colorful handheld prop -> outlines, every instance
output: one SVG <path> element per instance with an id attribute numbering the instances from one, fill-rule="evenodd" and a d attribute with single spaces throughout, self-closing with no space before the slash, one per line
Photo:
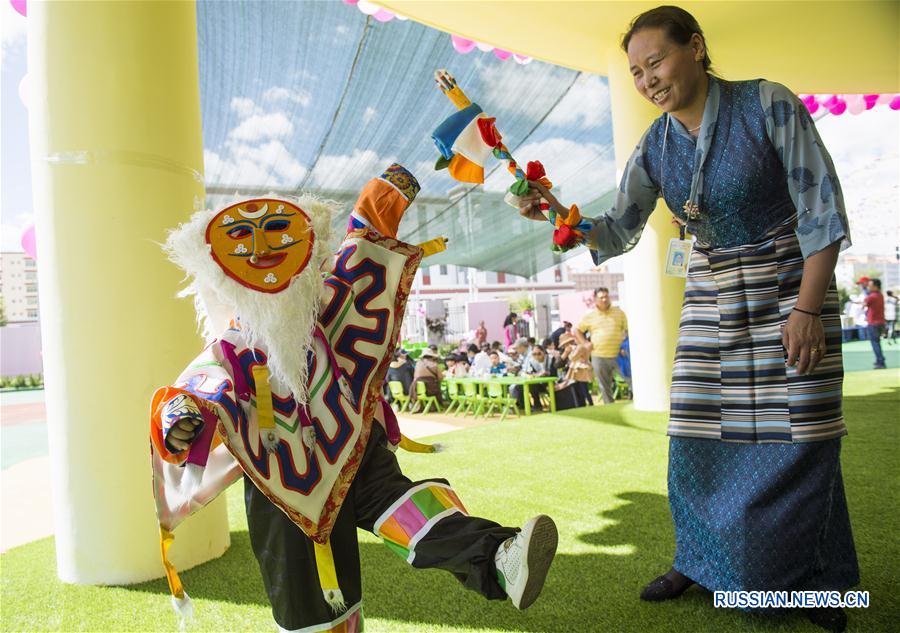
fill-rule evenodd
<path id="1" fill-rule="evenodd" d="M 484 167 L 491 155 L 500 160 L 507 162 L 507 169 L 517 180 L 510 186 L 507 201 L 515 207 L 516 198 L 529 192 L 529 181 L 537 181 L 549 190 L 553 185 L 546 175 L 543 165 L 538 161 L 529 161 L 523 171 L 502 141 L 502 137 L 495 124 L 496 118 L 487 116 L 480 107 L 468 98 L 448 71 L 442 69 L 435 72 L 435 80 L 443 94 L 455 105 L 458 111 L 439 124 L 431 136 L 441 155 L 435 165 L 436 170 L 447 169 L 451 177 L 458 181 L 479 184 L 484 183 Z M 583 219 L 577 206 L 573 204 L 565 218 L 554 210 L 543 197 L 540 201 L 540 211 L 555 227 L 552 250 L 565 251 L 585 243 L 591 226 L 590 221 Z"/>

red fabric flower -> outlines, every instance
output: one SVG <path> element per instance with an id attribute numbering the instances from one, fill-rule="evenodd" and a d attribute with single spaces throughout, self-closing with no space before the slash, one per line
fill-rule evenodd
<path id="1" fill-rule="evenodd" d="M 554 231 L 553 240 L 554 243 L 564 249 L 572 248 L 578 238 L 578 234 L 570 227 L 566 225 L 563 225 Z"/>
<path id="2" fill-rule="evenodd" d="M 495 117 L 491 117 L 487 118 L 481 118 L 477 119 L 477 124 L 483 141 L 487 145 L 493 148 L 498 146 L 500 143 L 502 138 L 495 125 Z"/>
<path id="3" fill-rule="evenodd" d="M 540 161 L 532 161 L 527 163 L 526 178 L 531 181 L 538 181 L 546 175 L 545 169 Z"/>

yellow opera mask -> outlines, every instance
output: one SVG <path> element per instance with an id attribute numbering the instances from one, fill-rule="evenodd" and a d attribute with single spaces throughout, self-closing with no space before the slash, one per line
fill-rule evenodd
<path id="1" fill-rule="evenodd" d="M 206 229 L 206 243 L 210 245 L 213 258 L 230 278 L 249 288 L 266 293 L 277 293 L 287 288 L 293 278 L 307 266 L 313 249 L 314 237 L 310 219 L 301 208 L 285 200 L 262 198 L 243 201 L 225 208 L 210 221 Z"/>

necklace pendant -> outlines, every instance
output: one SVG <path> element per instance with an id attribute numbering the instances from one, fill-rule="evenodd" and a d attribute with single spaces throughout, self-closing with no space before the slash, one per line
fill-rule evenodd
<path id="1" fill-rule="evenodd" d="M 695 220 L 699 219 L 701 214 L 699 205 L 690 201 L 686 201 L 683 206 L 683 210 L 685 214 L 689 220 Z"/>

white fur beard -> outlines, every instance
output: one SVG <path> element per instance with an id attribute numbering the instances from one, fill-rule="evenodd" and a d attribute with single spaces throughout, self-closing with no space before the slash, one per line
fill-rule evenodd
<path id="1" fill-rule="evenodd" d="M 190 220 L 169 233 L 164 249 L 169 258 L 187 273 L 191 283 L 178 294 L 182 297 L 193 297 L 199 325 L 208 341 L 221 336 L 231 318 L 237 317 L 249 347 L 260 347 L 268 354 L 268 366 L 273 377 L 289 388 L 299 403 L 306 404 L 308 398 L 307 375 L 307 353 L 310 348 L 324 290 L 320 270 L 322 263 L 331 255 L 332 219 L 337 210 L 337 204 L 310 196 L 291 199 L 309 215 L 315 235 L 314 249 L 306 268 L 293 278 L 288 288 L 278 293 L 264 293 L 245 287 L 229 277 L 214 260 L 205 241 L 206 224 L 216 215 L 211 211 L 199 211 L 192 215 Z"/>

